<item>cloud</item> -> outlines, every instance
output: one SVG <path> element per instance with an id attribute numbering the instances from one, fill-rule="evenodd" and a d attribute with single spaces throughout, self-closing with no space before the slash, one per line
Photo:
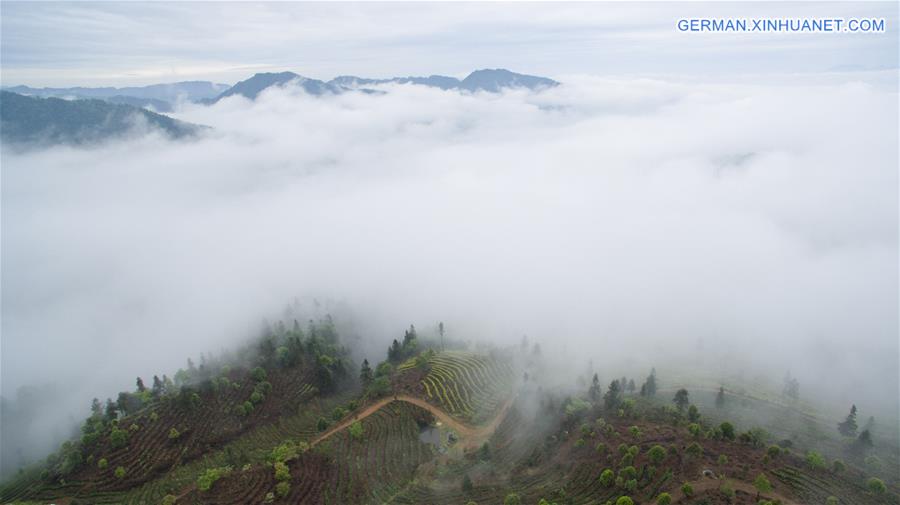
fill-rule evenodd
<path id="1" fill-rule="evenodd" d="M 851 399 L 896 416 L 897 391 L 897 93 L 856 80 L 821 84 L 795 79 L 775 85 L 572 77 L 561 87 L 540 93 L 462 94 L 414 86 L 388 86 L 384 95 L 349 94 L 315 98 L 294 89 L 268 90 L 255 103 L 233 96 L 212 107 L 187 107 L 178 118 L 215 127 L 215 132 L 198 142 L 171 142 L 154 137 L 84 150 L 62 148 L 27 154 L 3 153 L 3 395 L 10 398 L 20 385 L 57 381 L 69 392 L 65 409 L 80 417 L 94 395 L 109 396 L 132 385 L 135 377 L 174 371 L 187 357 L 228 347 L 248 336 L 263 315 L 272 314 L 295 296 L 341 301 L 356 310 L 356 328 L 371 348 L 380 350 L 410 322 L 426 327 L 442 319 L 459 338 L 515 343 L 524 332 L 580 365 L 590 357 L 611 371 L 625 363 L 689 368 L 701 359 L 713 374 L 740 370 L 767 375 L 776 384 L 788 368 L 807 386 L 805 392 L 841 402 Z"/>
<path id="2" fill-rule="evenodd" d="M 599 74 L 647 73 L 708 74 L 815 72 L 850 64 L 865 68 L 896 68 L 898 7 L 889 3 L 787 3 L 661 4 L 652 10 L 622 3 L 534 3 L 398 4 L 375 2 L 326 4 L 277 2 L 273 3 L 151 3 L 129 2 L 77 3 L 11 2 L 4 6 L 2 52 L 4 85 L 26 84 L 34 86 L 127 85 L 198 79 L 232 83 L 247 77 L 248 67 L 258 71 L 292 71 L 321 80 L 352 72 L 368 77 L 392 77 L 427 72 L 463 76 L 478 68 L 508 67 L 524 73 L 553 77 L 572 72 Z M 887 34 L 820 34 L 800 33 L 732 34 L 684 34 L 675 29 L 679 18 L 761 18 L 884 17 Z"/>

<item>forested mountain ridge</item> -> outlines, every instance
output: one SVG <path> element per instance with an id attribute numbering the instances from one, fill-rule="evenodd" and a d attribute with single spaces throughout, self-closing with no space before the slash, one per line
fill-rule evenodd
<path id="1" fill-rule="evenodd" d="M 184 122 L 131 105 L 111 103 L 97 99 L 66 100 L 58 98 L 46 98 L 30 97 L 7 91 L 0 91 L 0 138 L 5 144 L 21 146 L 65 144 L 74 145 L 90 145 L 113 139 L 153 132 L 159 132 L 170 139 L 180 139 L 196 135 L 208 128 Z"/>

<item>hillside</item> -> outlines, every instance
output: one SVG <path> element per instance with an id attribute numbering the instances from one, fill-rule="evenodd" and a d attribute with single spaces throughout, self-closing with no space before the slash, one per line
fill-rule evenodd
<path id="1" fill-rule="evenodd" d="M 877 469 L 870 463 L 875 455 L 892 454 L 879 448 L 847 453 L 844 462 L 830 462 L 809 448 L 795 447 L 790 440 L 774 441 L 762 430 L 712 420 L 690 403 L 688 392 L 675 404 L 659 388 L 655 371 L 646 378 L 638 395 L 627 379 L 613 381 L 604 395 L 596 376 L 588 390 L 574 395 L 542 386 L 546 378 L 540 354 L 525 347 L 478 352 L 461 349 L 443 351 L 412 327 L 388 349 L 388 359 L 375 366 L 355 364 L 329 316 L 302 329 L 295 320 L 290 331 L 283 322 L 265 330 L 257 340 L 225 358 L 203 358 L 198 365 L 191 360 L 171 378 L 155 376 L 148 386 L 138 378 L 136 391 L 121 393 L 117 400 L 95 401 L 79 440 L 68 442 L 42 465 L 24 470 L 0 489 L 2 503 L 138 503 L 191 504 L 297 503 L 498 504 L 757 503 L 758 498 L 788 505 L 804 503 L 898 504 L 896 462 L 886 457 Z M 728 413 L 739 398 L 727 393 L 716 409 Z"/>
<path id="2" fill-rule="evenodd" d="M 173 139 L 180 139 L 198 134 L 206 127 L 190 124 L 128 104 L 120 104 L 91 99 L 85 100 L 67 100 L 56 98 L 41 98 L 25 96 L 3 90 L 0 94 L 0 138 L 5 143 L 18 145 L 93 144 L 108 140 L 155 131 Z"/>

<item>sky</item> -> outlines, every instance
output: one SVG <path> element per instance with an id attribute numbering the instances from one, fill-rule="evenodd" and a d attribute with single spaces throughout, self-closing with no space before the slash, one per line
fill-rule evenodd
<path id="1" fill-rule="evenodd" d="M 297 296 L 351 308 L 358 353 L 379 362 L 388 343 L 412 322 L 424 330 L 443 320 L 454 337 L 508 344 L 526 334 L 578 365 L 592 358 L 607 377 L 642 374 L 651 366 L 708 371 L 716 381 L 741 372 L 778 388 L 786 370 L 800 379 L 802 396 L 841 414 L 852 401 L 863 411 L 898 419 L 898 124 L 896 4 L 666 4 L 662 5 L 544 4 L 17 4 L 2 2 L 2 79 L 5 86 L 133 85 L 193 79 L 233 82 L 260 70 L 292 70 L 312 77 L 465 74 L 478 67 L 499 67 L 557 78 L 563 85 L 546 91 L 470 94 L 412 86 L 383 86 L 383 93 L 311 97 L 292 87 L 268 90 L 255 101 L 233 96 L 212 106 L 181 104 L 174 117 L 213 128 L 194 142 L 172 142 L 153 134 L 86 148 L 59 147 L 21 152 L 2 149 L 2 339 L 0 391 L 9 400 L 25 385 L 53 385 L 31 428 L 33 457 L 59 442 L 96 396 L 103 398 L 133 386 L 135 377 L 173 372 L 189 358 L 235 346 Z M 757 15 L 762 13 L 884 16 L 890 34 L 748 36 L 675 34 L 675 19 L 697 15 Z"/>
<path id="2" fill-rule="evenodd" d="M 232 84 L 256 72 L 290 70 L 309 77 L 324 79 L 349 74 L 371 77 L 442 74 L 462 77 L 474 69 L 500 67 L 557 78 L 572 74 L 609 75 L 636 74 L 704 75 L 815 72 L 854 69 L 898 68 L 897 2 L 867 3 L 782 2 L 756 3 L 475 3 L 327 3 L 11 2 L 3 1 L 0 21 L 2 40 L 0 69 L 3 85 L 58 86 L 137 85 L 188 80 L 207 80 Z M 697 17 L 885 17 L 888 34 L 685 34 L 675 30 L 678 19 Z"/>

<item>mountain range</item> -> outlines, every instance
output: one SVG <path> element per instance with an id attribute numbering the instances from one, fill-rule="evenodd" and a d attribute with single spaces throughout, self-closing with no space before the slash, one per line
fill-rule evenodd
<path id="1" fill-rule="evenodd" d="M 258 73 L 232 86 L 205 81 L 191 81 L 122 88 L 109 87 L 35 88 L 23 85 L 4 88 L 4 90 L 27 96 L 75 99 L 92 98 L 118 104 L 125 104 L 144 108 L 163 113 L 172 112 L 177 103 L 186 102 L 212 104 L 230 96 L 239 95 L 253 100 L 264 90 L 273 86 L 284 86 L 290 83 L 300 86 L 310 95 L 318 96 L 328 93 L 337 94 L 353 90 L 371 92 L 367 87 L 388 84 L 409 84 L 469 92 L 497 92 L 510 88 L 523 88 L 538 90 L 555 86 L 560 83 L 548 78 L 515 73 L 504 69 L 485 69 L 474 71 L 463 79 L 443 75 L 397 77 L 386 79 L 375 79 L 346 75 L 326 81 L 305 77 L 294 72 Z"/>
<path id="2" fill-rule="evenodd" d="M 540 90 L 556 86 L 558 82 L 547 78 L 516 73 L 502 69 L 476 70 L 461 80 L 450 76 L 433 75 L 426 77 L 398 77 L 387 79 L 372 79 L 353 76 L 340 76 L 328 81 L 308 78 L 292 72 L 258 73 L 232 86 L 203 81 L 194 81 L 136 87 L 116 88 L 111 87 L 39 88 L 16 86 L 3 89 L 0 98 L 0 139 L 9 144 L 61 144 L 84 145 L 146 131 L 148 127 L 162 132 L 171 138 L 181 138 L 193 135 L 206 127 L 182 122 L 160 113 L 173 112 L 176 104 L 186 101 L 210 105 L 228 97 L 239 96 L 254 100 L 266 89 L 290 85 L 300 87 L 309 95 L 318 96 L 348 92 L 379 93 L 386 92 L 372 87 L 386 84 L 417 85 L 467 93 L 487 92 L 494 93 L 513 88 Z"/>

